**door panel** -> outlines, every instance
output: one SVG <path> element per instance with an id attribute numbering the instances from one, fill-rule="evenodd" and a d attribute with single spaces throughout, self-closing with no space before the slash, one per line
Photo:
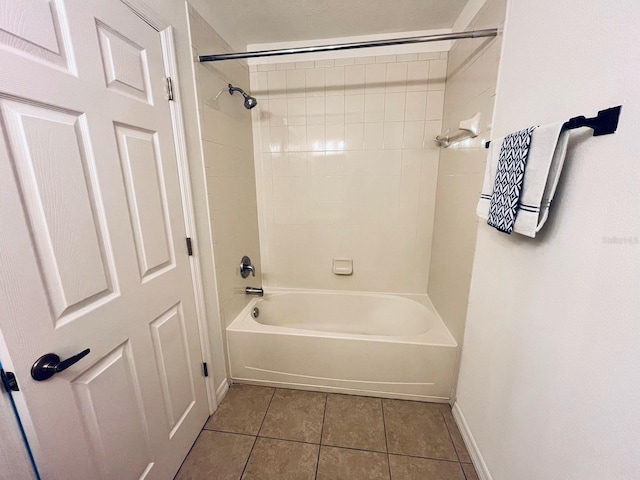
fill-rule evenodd
<path id="1" fill-rule="evenodd" d="M 84 425 L 94 450 L 100 453 L 97 457 L 98 467 L 103 474 L 103 478 L 123 479 L 134 479 L 141 478 L 143 473 L 150 470 L 153 465 L 152 457 L 150 453 L 148 427 L 144 413 L 144 408 L 139 394 L 141 387 L 131 360 L 130 348 L 128 342 L 119 346 L 71 382 L 79 406 L 85 419 Z M 127 419 L 125 425 L 119 425 L 115 420 L 120 418 Z"/>
<path id="2" fill-rule="evenodd" d="M 108 263 L 103 238 L 103 228 L 94 212 L 102 208 L 97 203 L 91 173 L 93 160 L 87 155 L 82 115 L 8 100 L 0 100 L 0 108 L 14 163 L 39 258 L 42 264 L 42 273 L 52 311 L 52 320 L 57 326 L 67 321 L 81 308 L 85 309 L 114 292 L 111 280 L 113 274 Z"/>
<path id="3" fill-rule="evenodd" d="M 167 223 L 168 211 L 159 155 L 158 133 L 123 125 L 115 125 L 122 168 L 124 172 L 129 211 L 135 236 L 137 256 L 141 279 L 144 281 L 161 270 L 174 266 L 174 256 L 173 247 L 170 243 L 169 229 Z"/>
<path id="4" fill-rule="evenodd" d="M 64 69 L 68 68 L 67 56 L 63 36 L 69 32 L 66 26 L 62 3 L 58 1 L 36 0 L 28 1 L 0 0 L 0 46 L 18 51 L 22 54 Z"/>
<path id="5" fill-rule="evenodd" d="M 0 64 L 12 75 L 0 75 L 0 246 L 2 257 L 0 277 L 0 353 L 16 373 L 21 389 L 15 396 L 43 479 L 90 479 L 172 478 L 208 416 L 189 259 L 183 247 L 186 235 L 179 178 L 169 106 L 164 93 L 164 58 L 159 34 L 117 0 L 12 0 L 0 0 Z M 32 381 L 29 371 L 35 359 L 51 351 L 64 359 L 90 347 L 91 353 L 73 366 L 43 382 Z"/>
<path id="6" fill-rule="evenodd" d="M 172 438 L 186 416 L 193 407 L 196 402 L 192 371 L 188 356 L 188 344 L 186 334 L 186 330 L 180 305 L 176 305 L 150 324 L 153 339 L 155 356 L 162 383 L 164 401 L 168 423 L 171 427 L 169 436 Z"/>
<path id="7" fill-rule="evenodd" d="M 97 20 L 96 24 L 100 43 L 100 50 L 107 88 L 146 102 L 151 103 L 148 66 L 144 48 L 134 43 L 131 39 L 127 38 L 108 26 Z"/>

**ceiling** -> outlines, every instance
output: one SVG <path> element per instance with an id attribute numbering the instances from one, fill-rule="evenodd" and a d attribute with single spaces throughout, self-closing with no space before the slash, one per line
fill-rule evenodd
<path id="1" fill-rule="evenodd" d="M 193 5 L 233 47 L 243 49 L 249 44 L 274 43 L 376 34 L 451 28 L 468 0 L 189 0 Z"/>

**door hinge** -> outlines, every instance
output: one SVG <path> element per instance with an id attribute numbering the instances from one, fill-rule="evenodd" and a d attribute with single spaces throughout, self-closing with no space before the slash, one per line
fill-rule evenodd
<path id="1" fill-rule="evenodd" d="M 2 369 L 0 372 L 0 376 L 5 389 L 9 393 L 12 391 L 19 391 L 17 380 L 13 372 L 7 372 Z"/>
<path id="2" fill-rule="evenodd" d="M 208 366 L 206 362 L 203 362 L 203 373 L 205 377 L 208 377 L 209 375 L 208 370 Z"/>
<path id="3" fill-rule="evenodd" d="M 193 256 L 193 250 L 192 239 L 189 237 L 186 238 L 187 251 L 189 256 Z"/>
<path id="4" fill-rule="evenodd" d="M 174 101 L 173 84 L 171 77 L 166 77 L 166 87 L 167 99 L 170 101 Z"/>

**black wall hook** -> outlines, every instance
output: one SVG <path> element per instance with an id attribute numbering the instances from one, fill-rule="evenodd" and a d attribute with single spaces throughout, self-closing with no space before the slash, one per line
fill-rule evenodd
<path id="1" fill-rule="evenodd" d="M 588 118 L 583 116 L 573 117 L 563 124 L 562 130 L 569 130 L 584 127 L 593 128 L 593 136 L 598 136 L 611 134 L 615 133 L 619 122 L 619 118 L 622 106 L 618 106 L 599 111 L 596 117 Z M 484 148 L 488 148 L 491 142 L 487 141 Z"/>

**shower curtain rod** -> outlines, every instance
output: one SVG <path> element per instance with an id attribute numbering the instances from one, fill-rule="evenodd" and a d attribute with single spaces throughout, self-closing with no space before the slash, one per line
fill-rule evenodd
<path id="1" fill-rule="evenodd" d="M 335 51 L 364 48 L 409 44 L 485 37 L 494 37 L 498 35 L 498 28 L 487 29 L 463 32 L 412 37 L 364 42 L 358 42 L 319 46 L 299 47 L 285 49 L 267 50 L 251 52 L 244 52 L 220 54 L 206 55 L 199 56 L 199 62 L 205 62 L 238 59 L 276 56 L 329 51 Z"/>

